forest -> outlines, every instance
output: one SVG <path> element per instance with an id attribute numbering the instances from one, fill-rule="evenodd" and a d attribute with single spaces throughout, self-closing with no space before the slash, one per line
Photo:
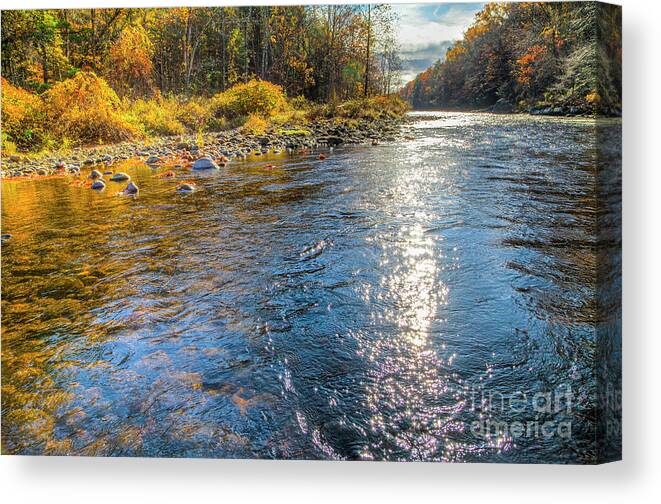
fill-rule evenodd
<path id="1" fill-rule="evenodd" d="M 621 9 L 617 6 L 594 2 L 524 3 L 489 3 L 477 14 L 473 23 L 441 59 L 410 82 L 401 91 L 401 96 L 418 108 L 487 109 L 497 111 L 547 111 L 615 115 L 621 113 Z"/>
<path id="2" fill-rule="evenodd" d="M 288 6 L 183 8 L 42 10 L 2 11 L 2 53 L 3 149 L 47 149 L 62 145 L 115 141 L 138 135 L 170 134 L 239 126 L 252 118 L 254 124 L 282 112 L 304 109 L 314 103 L 334 104 L 349 100 L 365 100 L 396 91 L 400 66 L 396 36 L 396 17 L 389 5 L 336 5 L 328 6 Z M 231 98 L 222 94 L 241 85 L 246 102 L 268 102 L 267 109 L 228 111 L 221 105 Z"/>

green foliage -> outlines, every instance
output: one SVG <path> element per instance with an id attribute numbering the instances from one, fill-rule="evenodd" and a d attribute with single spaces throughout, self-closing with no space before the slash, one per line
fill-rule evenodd
<path id="1" fill-rule="evenodd" d="M 312 133 L 308 130 L 298 128 L 300 129 L 282 129 L 277 132 L 281 135 L 290 136 L 310 136 Z"/>

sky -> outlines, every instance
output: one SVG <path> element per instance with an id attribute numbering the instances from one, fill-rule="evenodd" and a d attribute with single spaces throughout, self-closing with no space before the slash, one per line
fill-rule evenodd
<path id="1" fill-rule="evenodd" d="M 392 6 L 399 17 L 399 30 L 400 52 L 403 61 L 402 78 L 402 84 L 412 80 L 416 75 L 430 66 L 438 59 L 444 57 L 446 51 L 454 41 L 460 39 L 467 27 L 471 24 L 475 14 L 483 7 L 485 3 L 447 3 L 443 4 L 398 4 Z"/>

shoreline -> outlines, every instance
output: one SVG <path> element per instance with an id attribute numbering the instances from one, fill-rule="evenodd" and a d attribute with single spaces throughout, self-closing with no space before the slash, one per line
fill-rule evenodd
<path id="1" fill-rule="evenodd" d="M 83 167 L 90 168 L 100 165 L 108 165 L 133 158 L 146 160 L 153 156 L 158 157 L 160 162 L 190 161 L 205 156 L 214 159 L 242 160 L 249 155 L 264 155 L 270 153 L 291 152 L 320 147 L 332 147 L 343 144 L 363 144 L 395 140 L 401 136 L 401 125 L 406 121 L 403 117 L 396 119 L 324 119 L 308 125 L 286 125 L 282 127 L 271 127 L 262 134 L 243 133 L 240 128 L 225 131 L 171 136 L 159 136 L 147 141 L 129 142 L 74 148 L 66 152 L 53 151 L 42 155 L 30 154 L 2 156 L 0 176 L 4 179 L 59 175 L 78 175 Z"/>
<path id="2" fill-rule="evenodd" d="M 509 111 L 507 112 L 490 110 L 490 108 L 480 109 L 424 108 L 412 108 L 408 112 L 427 112 L 450 113 L 463 113 L 486 114 L 501 116 L 521 116 L 544 117 L 570 118 L 589 119 L 621 119 L 623 115 L 619 114 L 606 115 L 600 114 L 578 113 L 556 113 L 541 111 Z"/>

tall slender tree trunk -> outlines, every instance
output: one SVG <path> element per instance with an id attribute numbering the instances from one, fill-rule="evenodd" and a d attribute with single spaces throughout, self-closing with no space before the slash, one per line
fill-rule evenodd
<path id="1" fill-rule="evenodd" d="M 47 57 L 47 49 L 46 44 L 42 45 L 42 53 L 43 63 L 42 61 L 43 78 L 44 84 L 48 84 L 49 80 L 48 58 Z"/>
<path id="2" fill-rule="evenodd" d="M 370 57 L 371 35 L 371 6 L 372 5 L 368 4 L 368 10 L 367 33 L 367 43 L 366 54 L 365 71 L 364 94 L 367 98 L 369 94 L 370 65 Z"/>

